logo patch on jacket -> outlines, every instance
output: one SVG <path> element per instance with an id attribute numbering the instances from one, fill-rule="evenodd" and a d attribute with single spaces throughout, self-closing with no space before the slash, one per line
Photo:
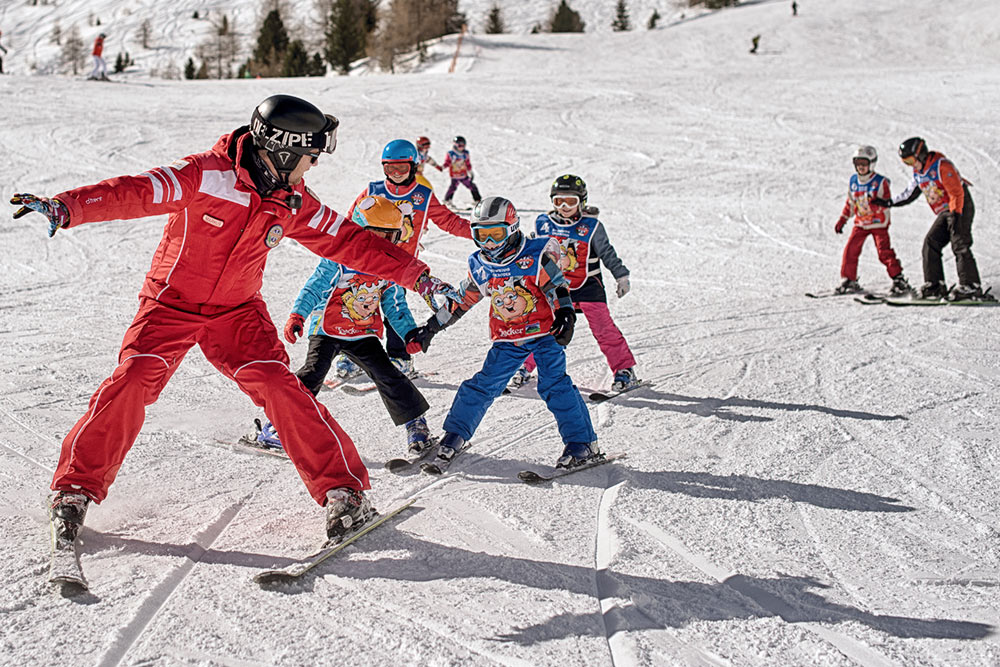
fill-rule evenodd
<path id="1" fill-rule="evenodd" d="M 516 264 L 523 270 L 530 268 L 534 263 L 534 259 L 531 257 L 522 257 L 516 260 Z"/>
<path id="2" fill-rule="evenodd" d="M 215 227 L 220 228 L 224 225 L 224 221 L 207 214 L 203 214 L 203 221 Z"/>
<path id="3" fill-rule="evenodd" d="M 275 248 L 283 238 L 283 227 L 278 224 L 274 224 L 268 231 L 265 237 L 265 245 L 270 248 Z"/>

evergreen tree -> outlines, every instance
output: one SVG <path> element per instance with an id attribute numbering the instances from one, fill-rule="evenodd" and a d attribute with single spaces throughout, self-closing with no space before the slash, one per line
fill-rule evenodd
<path id="1" fill-rule="evenodd" d="M 152 29 L 149 19 L 145 19 L 141 24 L 139 30 L 139 37 L 143 48 L 148 49 L 149 47 Z"/>
<path id="2" fill-rule="evenodd" d="M 579 13 L 571 9 L 565 0 L 561 0 L 560 4 L 550 19 L 549 28 L 549 32 L 555 33 L 584 32 L 585 24 L 581 19 Z"/>
<path id="3" fill-rule="evenodd" d="M 494 3 L 488 15 L 485 31 L 488 34 L 504 34 L 505 28 L 501 13 L 501 9 L 498 3 Z"/>
<path id="4" fill-rule="evenodd" d="M 184 71 L 184 78 L 190 80 L 196 78 L 196 68 L 193 59 L 189 57 L 185 64 Z"/>
<path id="5" fill-rule="evenodd" d="M 281 64 L 285 59 L 285 53 L 289 46 L 289 37 L 277 8 L 268 13 L 261 27 L 253 54 L 254 61 L 265 66 L 275 66 Z"/>
<path id="6" fill-rule="evenodd" d="M 321 77 L 326 75 L 326 64 L 319 52 L 315 53 L 310 61 L 307 76 Z"/>
<path id="7" fill-rule="evenodd" d="M 612 24 L 613 31 L 631 31 L 631 26 L 630 19 L 627 5 L 625 0 L 618 0 L 616 7 L 616 17 Z"/>
<path id="8" fill-rule="evenodd" d="M 364 53 L 366 45 L 366 35 L 364 29 L 366 18 L 362 13 L 356 0 L 334 0 L 330 12 L 327 23 L 325 47 L 324 51 L 327 61 L 341 74 L 348 74 L 350 70 L 350 64 Z"/>
<path id="9" fill-rule="evenodd" d="M 300 77 L 308 75 L 310 67 L 309 56 L 301 40 L 293 40 L 287 48 L 282 65 L 281 76 L 288 77 Z"/>
<path id="10" fill-rule="evenodd" d="M 655 8 L 647 24 L 647 29 L 651 30 L 656 28 L 658 21 L 661 17 Z"/>

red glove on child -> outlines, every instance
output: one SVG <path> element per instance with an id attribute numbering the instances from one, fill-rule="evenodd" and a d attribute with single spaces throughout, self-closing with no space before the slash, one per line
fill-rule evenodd
<path id="1" fill-rule="evenodd" d="M 835 226 L 835 233 L 839 234 L 843 233 L 844 228 L 846 224 L 846 219 L 839 219 Z"/>
<path id="2" fill-rule="evenodd" d="M 303 334 L 304 328 L 304 317 L 297 313 L 292 313 L 289 317 L 284 327 L 283 333 L 284 337 L 289 343 L 294 344 L 297 340 L 297 338 Z"/>

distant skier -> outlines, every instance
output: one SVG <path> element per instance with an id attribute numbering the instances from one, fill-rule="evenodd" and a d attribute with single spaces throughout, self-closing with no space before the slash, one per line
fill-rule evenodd
<path id="1" fill-rule="evenodd" d="M 4 74 L 3 67 L 3 59 L 4 58 L 0 57 L 0 74 Z M 8 52 L 7 50 L 1 43 L 0 45 L 0 50 L 5 56 Z M 0 31 L 0 38 L 2 38 L 2 31 Z"/>
<path id="2" fill-rule="evenodd" d="M 791 7 L 793 16 L 797 16 L 798 7 L 798 3 L 794 0 L 792 1 Z"/>
<path id="3" fill-rule="evenodd" d="M 748 52 L 752 54 L 756 54 L 758 49 L 759 43 L 762 35 L 757 34 L 752 39 L 752 47 Z"/>
<path id="4" fill-rule="evenodd" d="M 535 234 L 540 237 L 551 237 L 557 242 L 560 254 L 559 265 L 569 284 L 570 294 L 575 308 L 583 313 L 596 340 L 614 376 L 612 390 L 618 392 L 634 388 L 639 382 L 635 370 L 636 361 L 624 336 L 613 320 L 608 307 L 601 264 L 610 271 L 616 282 L 616 295 L 620 299 L 630 291 L 629 270 L 618 256 L 609 238 L 605 227 L 596 216 L 595 210 L 587 205 L 588 190 L 585 181 L 576 175 L 564 174 L 555 179 L 550 189 L 551 210 L 535 219 Z M 534 359 L 530 357 L 511 379 L 512 387 L 522 386 L 530 377 L 535 367 Z"/>
<path id="5" fill-rule="evenodd" d="M 418 152 L 418 172 L 423 175 L 424 165 L 428 164 L 441 172 L 444 168 L 436 162 L 429 154 L 431 143 L 430 139 L 425 136 L 420 136 L 415 144 Z"/>
<path id="6" fill-rule="evenodd" d="M 87 411 L 65 437 L 51 487 L 50 516 L 59 549 L 71 549 L 90 502 L 102 502 L 145 421 L 146 407 L 154 403 L 190 349 L 197 345 L 208 360 L 264 410 L 284 437 L 283 444 L 313 499 L 327 507 L 327 534 L 333 538 L 366 521 L 375 513 L 363 491 L 369 488 L 368 473 L 350 437 L 288 368 L 289 359 L 260 293 L 268 253 L 287 235 L 317 254 L 416 289 L 422 295 L 454 293 L 454 289 L 429 275 L 427 266 L 408 253 L 366 231 L 321 203 L 304 184 L 304 175 L 324 153 L 334 152 L 339 121 L 300 98 L 276 94 L 256 106 L 249 123 L 220 138 L 212 149 L 133 176 L 122 176 L 64 192 L 51 199 L 23 193 L 12 196 L 16 219 L 36 210 L 47 218 L 50 237 L 60 229 L 95 222 L 169 215 L 162 237 L 141 291 L 138 313 L 126 333 L 115 369 L 92 396 Z"/>
<path id="7" fill-rule="evenodd" d="M 413 210 L 404 215 L 403 229 L 399 246 L 415 257 L 419 255 L 420 241 L 431 222 L 450 234 L 463 238 L 472 238 L 468 220 L 458 215 L 440 203 L 429 185 L 420 183 L 417 177 L 419 160 L 417 149 L 410 141 L 399 139 L 388 142 L 382 151 L 381 162 L 384 180 L 370 182 L 354 202 L 348 216 L 353 217 L 355 207 L 366 197 L 376 195 L 383 197 L 399 206 L 405 203 Z M 404 374 L 411 375 L 414 371 L 413 361 L 404 341 L 386 321 L 386 349 L 393 362 Z M 343 355 L 337 358 L 336 370 L 338 377 L 349 377 L 361 373 L 356 364 Z M 404 296 L 399 294 L 399 308 L 410 315 Z"/>
<path id="8" fill-rule="evenodd" d="M 89 80 L 108 80 L 106 64 L 102 56 L 106 35 L 101 32 L 95 40 L 92 51 L 92 55 L 94 59 L 94 68 L 92 72 L 88 77 Z"/>
<path id="9" fill-rule="evenodd" d="M 473 174 L 470 155 L 466 148 L 466 141 L 464 137 L 459 135 L 454 138 L 452 149 L 447 154 L 443 167 L 448 168 L 451 181 L 443 202 L 447 206 L 451 206 L 453 196 L 459 183 L 470 190 L 475 204 L 479 203 L 481 199 L 480 193 L 473 180 Z"/>
<path id="10" fill-rule="evenodd" d="M 519 217 L 512 203 L 501 197 L 487 197 L 476 206 L 472 214 L 473 240 L 479 249 L 468 258 L 468 274 L 460 286 L 461 302 L 451 302 L 427 321 L 428 331 L 435 332 L 452 324 L 480 300 L 487 300 L 490 306 L 489 329 L 493 343 L 481 370 L 459 387 L 443 426 L 445 432 L 432 465 L 440 471 L 446 468 L 472 437 L 491 404 L 503 392 L 508 380 L 529 354 L 534 354 L 539 366 L 538 392 L 556 419 L 564 449 L 557 461 L 557 467 L 575 467 L 600 455 L 588 410 L 566 370 L 565 347 L 573 336 L 575 313 L 567 281 L 559 267 L 559 251 L 556 241 L 550 238 L 528 239 L 519 229 Z"/>
<path id="11" fill-rule="evenodd" d="M 412 381 L 391 362 L 380 342 L 383 329 L 383 309 L 392 329 L 405 339 L 408 351 L 412 353 L 425 351 L 433 335 L 424 328 L 418 328 L 405 305 L 405 295 L 401 286 L 370 274 L 357 271 L 327 259 L 322 259 L 299 293 L 283 331 L 284 338 L 293 345 L 303 333 L 305 318 L 312 316 L 308 327 L 309 349 L 304 363 L 295 374 L 314 396 L 318 394 L 330 369 L 334 356 L 342 351 L 363 369 L 373 381 L 391 418 L 397 426 L 405 424 L 410 454 L 420 453 L 430 445 L 429 432 L 424 415 L 429 406 Z M 404 216 L 413 214 L 408 202 L 403 202 L 399 207 L 381 196 L 365 197 L 354 208 L 353 221 L 375 234 L 395 244 L 400 243 Z M 265 421 L 257 438 L 261 445 L 281 448 L 280 438 L 270 421 Z"/>
<path id="12" fill-rule="evenodd" d="M 879 259 L 885 266 L 893 283 L 889 293 L 894 296 L 909 293 L 911 288 L 903 274 L 903 269 L 892 247 L 889 235 L 890 215 L 887 209 L 871 205 L 872 200 L 878 198 L 886 199 L 891 196 L 889 179 L 874 171 L 878 153 L 874 147 L 862 145 L 858 148 L 853 158 L 853 163 L 856 173 L 850 177 L 848 195 L 840 217 L 835 226 L 835 233 L 842 234 L 849 218 L 854 217 L 855 223 L 844 249 L 841 270 L 842 284 L 833 291 L 840 294 L 856 293 L 863 291 L 857 280 L 858 260 L 866 238 L 871 236 L 875 244 Z"/>
<path id="13" fill-rule="evenodd" d="M 912 168 L 913 176 L 906 189 L 892 199 L 884 198 L 872 200 L 873 205 L 886 207 L 907 205 L 913 202 L 922 191 L 936 217 L 925 237 L 922 250 L 924 282 L 919 291 L 919 297 L 927 299 L 936 299 L 984 301 L 996 301 L 993 296 L 982 291 L 977 263 L 972 252 L 972 226 L 975 210 L 969 187 L 970 183 L 961 177 L 955 165 L 941 153 L 928 151 L 925 141 L 919 137 L 911 137 L 900 144 L 898 152 L 903 162 Z M 949 293 L 945 280 L 941 250 L 950 243 L 953 251 L 959 282 Z"/>

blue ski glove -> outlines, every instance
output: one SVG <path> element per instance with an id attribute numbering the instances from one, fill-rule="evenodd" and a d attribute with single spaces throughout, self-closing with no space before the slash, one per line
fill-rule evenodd
<path id="1" fill-rule="evenodd" d="M 550 332 L 555 338 L 557 343 L 563 346 L 567 346 L 573 337 L 576 315 L 573 307 L 559 307 L 554 314 L 554 320 Z"/>
<path id="2" fill-rule="evenodd" d="M 424 272 L 418 279 L 414 287 L 415 291 L 424 298 L 430 308 L 435 311 L 439 310 L 441 306 L 436 303 L 434 299 L 435 295 L 440 294 L 444 296 L 449 300 L 457 303 L 461 302 L 461 298 L 457 290 L 451 285 L 435 277 L 431 276 L 428 272 Z"/>
<path id="3" fill-rule="evenodd" d="M 69 223 L 69 212 L 66 206 L 57 199 L 50 199 L 26 193 L 19 193 L 13 195 L 10 201 L 11 205 L 22 206 L 12 215 L 15 220 L 33 211 L 38 212 L 46 216 L 49 221 L 48 237 L 52 238 L 58 229 L 67 227 Z"/>

